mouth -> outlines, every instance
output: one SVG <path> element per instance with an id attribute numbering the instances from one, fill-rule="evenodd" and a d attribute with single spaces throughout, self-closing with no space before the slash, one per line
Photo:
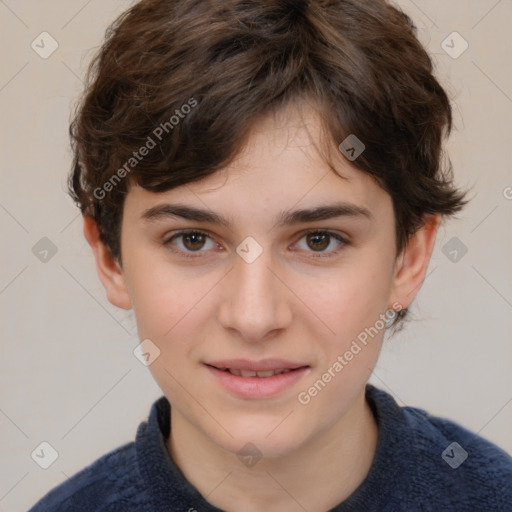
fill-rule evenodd
<path id="1" fill-rule="evenodd" d="M 229 359 L 214 361 L 210 361 L 205 364 L 218 370 L 225 371 L 240 377 L 254 377 L 267 378 L 285 373 L 287 373 L 308 367 L 310 366 L 301 362 L 292 361 L 276 358 L 269 358 L 257 361 L 238 358 L 240 359 Z"/>
<path id="2" fill-rule="evenodd" d="M 233 395 L 246 399 L 268 399 L 277 396 L 294 387 L 311 372 L 311 366 L 274 359 L 268 359 L 261 361 L 235 360 L 213 362 L 204 364 L 216 382 Z"/>
<path id="3" fill-rule="evenodd" d="M 245 370 L 237 368 L 227 368 L 217 367 L 213 365 L 206 365 L 215 368 L 218 370 L 224 371 L 237 376 L 247 378 L 253 377 L 266 378 L 273 377 L 273 376 L 291 372 L 296 371 L 302 368 L 306 368 L 308 366 L 297 367 L 299 368 L 287 369 L 286 368 L 267 370 L 263 371 Z"/>

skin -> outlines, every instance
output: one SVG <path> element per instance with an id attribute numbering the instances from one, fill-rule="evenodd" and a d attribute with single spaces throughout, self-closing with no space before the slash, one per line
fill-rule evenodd
<path id="1" fill-rule="evenodd" d="M 396 255 L 393 205 L 389 195 L 339 153 L 334 160 L 336 175 L 317 152 L 323 141 L 320 120 L 312 108 L 304 107 L 301 118 L 296 108 L 290 108 L 256 122 L 244 148 L 233 163 L 202 181 L 157 194 L 133 185 L 128 192 L 123 213 L 121 243 L 123 266 L 114 260 L 99 239 L 97 225 L 89 218 L 84 218 L 84 233 L 94 252 L 98 273 L 111 303 L 125 309 L 133 308 L 141 341 L 149 337 L 162 353 L 148 368 L 172 405 L 171 434 L 166 447 L 183 474 L 211 504 L 228 511 L 326 511 L 347 498 L 365 479 L 376 453 L 378 428 L 364 396 L 365 385 L 377 361 L 383 338 L 383 329 L 305 406 L 296 399 L 327 371 L 363 329 L 374 326 L 380 315 L 398 303 L 404 308 L 410 306 L 425 277 L 440 219 L 439 215 L 425 216 L 423 225 L 400 254 Z M 237 357 L 257 360 L 276 356 L 310 365 L 309 371 L 299 382 L 271 399 L 242 399 L 224 390 L 204 366 L 204 362 Z M 283 227 L 276 225 L 276 215 L 283 210 L 320 206 L 345 201 L 368 209 L 372 217 L 346 216 Z M 208 209 L 231 220 L 231 227 L 170 217 L 149 220 L 140 219 L 143 212 L 162 203 L 175 203 Z M 249 235 L 264 249 L 261 255 L 250 264 L 238 255 L 235 248 Z M 236 454 L 248 441 L 256 446 L 263 457 L 252 467 L 244 465 Z M 305 229 L 325 229 L 349 239 L 346 245 L 331 237 L 324 244 L 303 234 Z M 207 232 L 211 238 L 195 240 L 182 236 L 165 245 L 176 231 L 191 228 Z"/>

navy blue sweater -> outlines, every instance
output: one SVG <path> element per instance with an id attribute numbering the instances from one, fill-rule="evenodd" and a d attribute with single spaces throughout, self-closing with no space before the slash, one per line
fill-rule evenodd
<path id="1" fill-rule="evenodd" d="M 334 508 L 332 512 L 410 512 L 423 511 L 448 512 L 452 511 L 485 512 L 512 511 L 512 457 L 493 444 L 452 421 L 431 415 L 419 408 L 400 407 L 388 393 L 367 383 L 366 396 L 378 424 L 379 436 L 376 455 L 367 477 L 351 496 Z M 170 457 L 165 444 L 170 432 L 170 405 L 167 399 L 163 396 L 153 404 L 148 421 L 140 423 L 135 442 L 128 443 L 105 455 L 52 490 L 28 512 L 152 512 L 175 511 L 219 512 L 190 484 Z"/>

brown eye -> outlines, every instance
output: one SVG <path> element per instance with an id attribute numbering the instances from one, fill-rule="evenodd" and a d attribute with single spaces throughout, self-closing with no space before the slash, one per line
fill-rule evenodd
<path id="1" fill-rule="evenodd" d="M 330 239 L 330 235 L 326 234 L 317 234 L 316 233 L 307 235 L 308 244 L 312 248 L 319 251 L 324 251 L 329 245 Z"/>
<path id="2" fill-rule="evenodd" d="M 318 230 L 310 231 L 304 234 L 297 245 L 301 249 L 312 254 L 315 257 L 327 257 L 337 255 L 349 242 L 343 237 L 337 233 L 328 231 Z M 306 243 L 301 247 L 301 241 L 305 239 Z M 329 246 L 333 249 L 328 250 Z M 332 248 L 333 242 L 335 242 Z"/>
<path id="3" fill-rule="evenodd" d="M 188 250 L 195 251 L 202 248 L 205 242 L 205 235 L 198 233 L 189 233 L 191 234 L 182 235 L 183 239 L 183 244 Z"/>
<path id="4" fill-rule="evenodd" d="M 177 233 L 163 241 L 163 245 L 169 247 L 174 252 L 182 254 L 186 256 L 196 253 L 197 257 L 201 255 L 209 249 L 215 248 L 217 245 L 208 234 L 200 231 L 182 231 Z M 210 247 L 208 247 L 208 242 L 210 242 Z"/>

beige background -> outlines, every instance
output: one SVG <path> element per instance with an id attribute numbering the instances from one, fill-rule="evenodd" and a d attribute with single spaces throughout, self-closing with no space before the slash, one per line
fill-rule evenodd
<path id="1" fill-rule="evenodd" d="M 97 278 L 91 253 L 83 237 L 78 212 L 64 191 L 70 159 L 67 131 L 71 108 L 82 87 L 81 78 L 93 51 L 101 42 L 105 27 L 130 3 L 117 0 L 70 0 L 66 1 L 0 0 L 1 63 L 0 75 L 1 157 L 0 221 L 2 236 L 0 270 L 0 303 L 2 334 L 0 416 L 1 442 L 0 511 L 24 511 L 54 486 L 114 448 L 134 439 L 137 425 L 146 418 L 152 403 L 161 393 L 145 367 L 131 353 L 138 343 L 132 314 L 111 307 Z M 370 381 L 392 393 L 401 404 L 413 405 L 450 418 L 493 441 L 512 454 L 512 211 L 511 132 L 512 110 L 511 42 L 512 2 L 508 0 L 402 0 L 398 3 L 418 24 L 421 39 L 434 56 L 439 75 L 455 102 L 455 130 L 448 147 L 459 185 L 474 186 L 474 200 L 459 218 L 448 222 L 439 233 L 429 274 L 413 308 L 418 320 L 388 343 Z M 32 451 L 45 440 L 56 449 L 60 457 L 45 471 L 31 459 Z M 60 47 L 44 60 L 30 46 L 42 31 L 50 33 Z M 464 53 L 454 60 L 440 45 L 455 30 L 470 44 Z M 45 264 L 34 255 L 31 248 L 43 237 L 48 237 L 58 250 Z M 443 246 L 455 236 L 469 249 L 456 264 L 443 253 Z M 453 52 L 462 47 L 455 39 Z"/>

